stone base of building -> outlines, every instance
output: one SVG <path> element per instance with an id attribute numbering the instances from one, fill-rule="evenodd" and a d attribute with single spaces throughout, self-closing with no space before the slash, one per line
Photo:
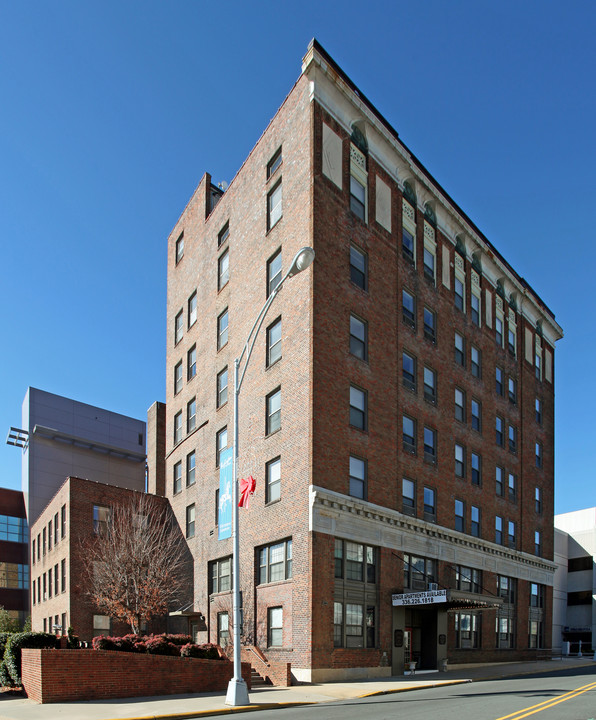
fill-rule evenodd
<path id="1" fill-rule="evenodd" d="M 292 676 L 293 684 L 308 683 L 316 683 L 339 682 L 354 680 L 361 680 L 386 677 L 391 677 L 391 667 L 386 667 L 377 666 L 373 667 L 330 668 L 318 668 L 316 669 L 292 667 Z"/>

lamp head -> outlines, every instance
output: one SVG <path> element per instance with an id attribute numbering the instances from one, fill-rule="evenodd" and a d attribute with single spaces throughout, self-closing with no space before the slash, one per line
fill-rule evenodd
<path id="1" fill-rule="evenodd" d="M 309 267 L 312 263 L 315 257 L 315 251 L 310 247 L 303 247 L 298 251 L 293 260 L 287 275 L 290 278 Z"/>

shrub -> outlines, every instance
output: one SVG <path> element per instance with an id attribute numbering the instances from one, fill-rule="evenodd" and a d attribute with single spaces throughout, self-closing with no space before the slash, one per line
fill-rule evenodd
<path id="1" fill-rule="evenodd" d="M 69 626 L 67 630 L 67 647 L 70 649 L 76 649 L 80 647 L 79 636 L 75 635 L 72 626 Z"/>
<path id="2" fill-rule="evenodd" d="M 190 635 L 178 634 L 165 634 L 164 632 L 163 636 L 166 640 L 180 647 L 188 644 L 192 644 L 192 639 Z"/>
<path id="3" fill-rule="evenodd" d="M 147 652 L 151 654 L 173 656 L 180 656 L 180 647 L 168 641 L 163 635 L 149 639 L 147 639 L 145 643 Z"/>
<path id="4" fill-rule="evenodd" d="M 5 663 L 3 660 L 0 664 L 0 686 L 5 687 L 13 687 L 13 682 L 9 674 Z"/>
<path id="5" fill-rule="evenodd" d="M 13 633 L 11 632 L 0 632 L 0 657 L 3 657 L 8 639 L 10 638 Z"/>
<path id="6" fill-rule="evenodd" d="M 57 639 L 55 635 L 47 633 L 37 632 L 30 632 L 26 633 L 14 633 L 8 640 L 5 651 L 3 664 L 5 665 L 13 685 L 18 686 L 22 685 L 21 674 L 21 652 L 22 648 L 56 648 L 57 644 Z"/>
<path id="7" fill-rule="evenodd" d="M 180 653 L 182 657 L 209 659 L 221 659 L 219 652 L 216 646 L 211 644 L 198 645 L 193 643 L 188 643 L 182 647 Z"/>
<path id="8" fill-rule="evenodd" d="M 116 650 L 116 644 L 112 638 L 101 635 L 93 638 L 92 641 L 92 648 L 95 650 Z"/>

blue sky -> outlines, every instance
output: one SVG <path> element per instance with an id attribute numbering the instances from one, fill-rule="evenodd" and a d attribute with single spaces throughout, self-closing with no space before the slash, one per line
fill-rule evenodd
<path id="1" fill-rule="evenodd" d="M 230 180 L 297 79 L 308 42 L 314 36 L 399 132 L 401 138 L 555 313 L 566 334 L 556 352 L 556 512 L 596 505 L 593 460 L 587 449 L 596 445 L 592 408 L 596 405 L 596 390 L 589 373 L 596 350 L 593 330 L 596 205 L 594 198 L 596 103 L 592 80 L 596 66 L 596 4 L 587 0 L 462 1 L 278 2 L 121 1 L 0 0 L 0 291 L 2 312 L 0 366 L 0 437 L 20 421 L 22 399 L 29 385 L 144 419 L 152 402 L 165 399 L 166 237 L 205 170 L 217 181 Z M 20 451 L 1 443 L 0 486 L 20 487 Z"/>

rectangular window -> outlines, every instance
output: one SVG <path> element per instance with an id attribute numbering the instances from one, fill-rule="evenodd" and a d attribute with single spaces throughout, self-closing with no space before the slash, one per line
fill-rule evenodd
<path id="1" fill-rule="evenodd" d="M 404 227 L 402 230 L 402 254 L 404 258 L 410 263 L 414 264 L 415 258 L 415 242 L 413 233 Z"/>
<path id="2" fill-rule="evenodd" d="M 195 505 L 194 503 L 186 507 L 186 538 L 190 538 L 194 537 L 195 533 Z"/>
<path id="3" fill-rule="evenodd" d="M 45 556 L 46 554 L 47 535 L 47 531 L 45 527 L 44 527 L 42 531 L 43 544 L 42 547 L 42 555 Z"/>
<path id="4" fill-rule="evenodd" d="M 292 575 L 292 539 L 264 547 L 259 549 L 259 584 L 262 584 L 291 579 Z"/>
<path id="5" fill-rule="evenodd" d="M 376 561 L 377 553 L 374 547 L 357 543 L 335 539 L 335 577 L 352 581 L 365 582 L 371 584 L 376 583 Z"/>
<path id="6" fill-rule="evenodd" d="M 222 289 L 229 281 L 229 251 L 226 249 L 224 253 L 219 257 L 218 262 L 218 291 Z"/>
<path id="7" fill-rule="evenodd" d="M 268 205 L 267 203 L 268 216 L 267 229 L 269 230 L 275 226 L 282 216 L 282 185 L 280 181 L 268 195 Z"/>
<path id="8" fill-rule="evenodd" d="M 503 372 L 500 367 L 496 366 L 495 371 L 496 389 L 496 393 L 501 396 L 503 396 L 504 392 L 503 376 Z"/>
<path id="9" fill-rule="evenodd" d="M 350 317 L 350 342 L 349 340 L 350 353 L 363 360 L 367 360 L 367 324 L 352 314 Z"/>
<path id="10" fill-rule="evenodd" d="M 368 269 L 367 264 L 367 255 L 362 252 L 353 246 L 350 246 L 350 277 L 351 281 L 363 290 L 367 290 Z"/>
<path id="11" fill-rule="evenodd" d="M 405 514 L 416 516 L 416 499 L 415 482 L 406 478 L 402 478 L 402 510 Z"/>
<path id="12" fill-rule="evenodd" d="M 281 332 L 282 325 L 280 317 L 271 324 L 267 330 L 267 364 L 268 368 L 282 358 Z"/>
<path id="13" fill-rule="evenodd" d="M 36 558 L 36 541 L 34 537 L 32 540 L 32 564 L 35 564 Z"/>
<path id="14" fill-rule="evenodd" d="M 509 401 L 513 404 L 517 404 L 517 384 L 514 378 L 508 377 L 508 395 Z"/>
<path id="15" fill-rule="evenodd" d="M 266 399 L 266 436 L 277 431 L 281 428 L 281 389 L 278 388 L 268 395 Z"/>
<path id="16" fill-rule="evenodd" d="M 424 487 L 424 519 L 431 522 L 436 522 L 436 494 L 435 490 L 427 487 Z"/>
<path id="17" fill-rule="evenodd" d="M 196 322 L 197 318 L 197 291 L 193 292 L 188 301 L 188 323 L 189 329 Z"/>
<path id="18" fill-rule="evenodd" d="M 517 430 L 514 426 L 510 425 L 508 427 L 508 439 L 509 451 L 514 453 L 517 452 Z"/>
<path id="19" fill-rule="evenodd" d="M 495 471 L 496 495 L 500 496 L 504 496 L 504 482 L 503 478 L 504 476 L 504 472 L 502 468 L 496 465 Z"/>
<path id="20" fill-rule="evenodd" d="M 479 486 L 481 485 L 481 456 L 473 451 L 471 454 L 471 466 L 472 476 L 471 478 L 472 484 Z"/>
<path id="21" fill-rule="evenodd" d="M 542 489 L 539 487 L 535 487 L 535 510 L 537 514 L 541 514 L 542 512 Z"/>
<path id="22" fill-rule="evenodd" d="M 455 307 L 464 312 L 465 302 L 465 289 L 464 284 L 460 278 L 456 276 L 454 280 L 454 297 Z"/>
<path id="23" fill-rule="evenodd" d="M 105 536 L 108 532 L 111 515 L 111 510 L 109 507 L 94 505 L 93 508 L 93 530 L 95 534 Z"/>
<path id="24" fill-rule="evenodd" d="M 516 350 L 516 326 L 511 324 L 511 321 L 509 321 L 508 334 L 508 350 L 511 355 L 515 356 Z"/>
<path id="25" fill-rule="evenodd" d="M 187 354 L 187 380 L 189 381 L 196 376 L 196 357 L 197 353 L 195 344 L 189 350 Z"/>
<path id="26" fill-rule="evenodd" d="M 516 524 L 512 521 L 508 521 L 508 546 L 512 549 L 516 549 Z"/>
<path id="27" fill-rule="evenodd" d="M 454 333 L 454 340 L 455 362 L 461 366 L 465 367 L 465 341 L 463 337 L 458 333 Z"/>
<path id="28" fill-rule="evenodd" d="M 51 550 L 52 546 L 53 532 L 53 522 L 51 519 L 48 524 L 48 550 Z"/>
<path id="29" fill-rule="evenodd" d="M 454 447 L 455 467 L 455 475 L 462 478 L 465 477 L 465 448 L 460 444 L 456 443 Z"/>
<path id="30" fill-rule="evenodd" d="M 414 296 L 405 290 L 402 290 L 402 317 L 404 324 L 405 324 L 414 329 L 416 328 L 416 317 L 415 300 Z"/>
<path id="31" fill-rule="evenodd" d="M 466 592 L 477 593 L 482 593 L 482 571 L 477 569 L 458 565 L 456 568 L 456 586 L 458 590 Z"/>
<path id="32" fill-rule="evenodd" d="M 217 408 L 221 407 L 227 403 L 228 397 L 228 369 L 226 366 L 217 376 Z"/>
<path id="33" fill-rule="evenodd" d="M 228 340 L 228 309 L 226 308 L 221 314 L 218 318 L 217 323 L 217 349 L 219 350 L 227 344 Z"/>
<path id="34" fill-rule="evenodd" d="M 182 463 L 183 462 L 179 461 L 173 465 L 173 494 L 181 493 L 182 485 Z"/>
<path id="35" fill-rule="evenodd" d="M 408 416 L 404 415 L 402 419 L 402 430 L 403 448 L 405 452 L 412 454 L 416 454 L 417 449 L 416 432 L 416 421 Z"/>
<path id="36" fill-rule="evenodd" d="M 471 300 L 471 315 L 472 321 L 476 326 L 480 326 L 480 319 L 481 315 L 480 310 L 480 296 L 472 289 Z"/>
<path id="37" fill-rule="evenodd" d="M 225 592 L 229 592 L 232 588 L 232 557 L 230 556 L 210 562 L 210 586 L 209 590 L 210 594 L 215 594 Z"/>
<path id="38" fill-rule="evenodd" d="M 220 247 L 227 242 L 230 233 L 229 228 L 229 221 L 222 229 L 218 234 L 218 247 Z"/>
<path id="39" fill-rule="evenodd" d="M 503 318 L 498 313 L 495 318 L 495 338 L 496 342 L 499 347 L 503 347 Z"/>
<path id="40" fill-rule="evenodd" d="M 437 462 L 437 448 L 436 431 L 427 427 L 424 427 L 424 458 L 425 460 L 434 464 Z"/>
<path id="41" fill-rule="evenodd" d="M 404 553 L 404 587 L 416 591 L 427 591 L 429 582 L 436 582 L 436 564 L 434 560 Z"/>
<path id="42" fill-rule="evenodd" d="M 476 400 L 472 398 L 471 405 L 471 419 L 472 429 L 481 432 L 481 407 L 480 403 Z"/>
<path id="43" fill-rule="evenodd" d="M 535 375 L 538 380 L 542 380 L 542 363 L 541 352 L 536 352 L 535 355 Z"/>
<path id="44" fill-rule="evenodd" d="M 186 462 L 186 486 L 188 487 L 194 485 L 196 480 L 196 455 L 195 451 L 193 451 L 187 455 Z"/>
<path id="45" fill-rule="evenodd" d="M 227 611 L 217 612 L 217 643 L 222 648 L 226 648 L 229 643 L 229 614 Z"/>
<path id="46" fill-rule="evenodd" d="M 269 162 L 267 166 L 267 178 L 268 180 L 272 177 L 282 164 L 282 150 L 280 147 L 273 156 Z"/>
<path id="47" fill-rule="evenodd" d="M 271 503 L 280 500 L 281 480 L 281 459 L 279 457 L 268 462 L 266 466 L 266 503 Z"/>
<path id="48" fill-rule="evenodd" d="M 504 443 L 504 422 L 502 418 L 496 415 L 495 425 L 496 437 L 496 444 L 503 447 Z"/>
<path id="49" fill-rule="evenodd" d="M 27 520 L 23 518 L 0 514 L 0 540 L 23 543 L 28 543 L 29 531 Z M 34 540 L 32 547 L 36 544 Z M 35 556 L 34 549 L 32 555 Z M 55 517 L 57 522 L 57 513 Z M 57 539 L 57 530 L 55 536 Z"/>
<path id="50" fill-rule="evenodd" d="M 61 537 L 63 540 L 66 536 L 66 505 L 62 505 L 61 510 Z"/>
<path id="51" fill-rule="evenodd" d="M 424 337 L 428 340 L 434 343 L 436 342 L 436 314 L 432 311 L 426 307 L 424 309 Z"/>
<path id="52" fill-rule="evenodd" d="M 455 646 L 459 649 L 476 649 L 480 647 L 480 634 L 479 630 L 480 622 L 479 614 L 471 612 L 467 613 L 463 612 L 457 612 L 454 616 L 455 640 Z"/>
<path id="53" fill-rule="evenodd" d="M 424 265 L 423 270 L 425 278 L 434 282 L 435 278 L 435 270 L 436 260 L 435 255 L 428 247 L 424 247 L 423 263 Z"/>
<path id="54" fill-rule="evenodd" d="M 530 583 L 530 607 L 535 608 L 543 608 L 545 603 L 545 597 L 544 586 L 540 584 L 534 583 Z"/>
<path id="55" fill-rule="evenodd" d="M 57 512 L 54 516 L 54 545 L 57 545 L 59 540 L 59 521 L 58 514 Z"/>
<path id="56" fill-rule="evenodd" d="M 460 389 L 456 387 L 454 391 L 455 415 L 455 419 L 461 422 L 465 422 L 466 418 L 466 404 L 465 393 Z"/>
<path id="57" fill-rule="evenodd" d="M 183 336 L 183 312 L 181 309 L 180 312 L 176 315 L 175 320 L 175 332 L 174 334 L 175 344 L 179 343 Z"/>
<path id="58" fill-rule="evenodd" d="M 542 425 L 542 401 L 536 397 L 535 402 L 535 418 L 536 422 L 538 425 Z"/>
<path id="59" fill-rule="evenodd" d="M 361 430 L 367 430 L 367 396 L 366 392 L 353 386 L 350 386 L 350 425 Z"/>
<path id="60" fill-rule="evenodd" d="M 508 499 L 513 502 L 517 501 L 516 500 L 517 494 L 517 487 L 516 476 L 512 473 L 508 473 Z"/>
<path id="61" fill-rule="evenodd" d="M 283 607 L 270 607 L 268 610 L 268 619 L 267 642 L 267 647 L 282 647 L 283 643 Z"/>
<path id="62" fill-rule="evenodd" d="M 481 378 L 481 353 L 479 349 L 474 346 L 471 346 L 471 371 L 473 376 L 477 378 Z"/>
<path id="63" fill-rule="evenodd" d="M 471 506 L 471 535 L 475 537 L 480 537 L 480 509 L 476 506 Z"/>
<path id="64" fill-rule="evenodd" d="M 220 457 L 223 450 L 227 448 L 228 444 L 227 433 L 227 426 L 217 432 L 216 437 L 216 467 L 219 467 L 220 463 Z"/>
<path id="65" fill-rule="evenodd" d="M 280 283 L 282 275 L 282 259 L 281 248 L 267 261 L 267 298 L 271 295 Z"/>
<path id="66" fill-rule="evenodd" d="M 424 367 L 424 399 L 432 403 L 435 403 L 437 398 L 436 387 L 436 372 L 428 367 Z"/>
<path id="67" fill-rule="evenodd" d="M 537 530 L 535 532 L 535 555 L 537 556 L 541 556 L 542 554 L 542 543 L 541 532 Z"/>
<path id="68" fill-rule="evenodd" d="M 367 464 L 365 460 L 350 455 L 349 462 L 349 496 L 366 499 Z"/>
<path id="69" fill-rule="evenodd" d="M 174 445 L 178 444 L 182 439 L 182 411 L 180 411 L 174 415 L 174 435 L 173 439 Z"/>
<path id="70" fill-rule="evenodd" d="M 182 360 L 175 365 L 174 371 L 174 395 L 178 394 L 181 391 L 183 382 L 183 367 Z"/>
<path id="71" fill-rule="evenodd" d="M 461 532 L 465 532 L 465 506 L 464 502 L 458 499 L 455 499 L 455 530 Z"/>
<path id="72" fill-rule="evenodd" d="M 535 444 L 535 463 L 537 468 L 543 468 L 543 454 L 542 447 L 541 443 L 537 442 Z"/>
<path id="73" fill-rule="evenodd" d="M 350 210 L 362 220 L 366 223 L 366 187 L 352 175 L 350 177 Z"/>
<path id="74" fill-rule="evenodd" d="M 499 516 L 495 516 L 495 543 L 501 545 L 503 544 L 503 518 Z"/>
<path id="75" fill-rule="evenodd" d="M 402 382 L 405 387 L 415 392 L 417 387 L 416 378 L 416 359 L 407 352 L 402 352 Z"/>
<path id="76" fill-rule="evenodd" d="M 175 250 L 175 258 L 176 266 L 180 261 L 184 254 L 184 236 L 182 232 L 176 241 Z"/>
<path id="77" fill-rule="evenodd" d="M 187 403 L 187 435 L 194 430 L 196 426 L 196 398 L 194 398 Z"/>
<path id="78" fill-rule="evenodd" d="M 29 568 L 27 564 L 13 563 L 4 561 L 0 561 L 0 588 L 13 589 L 27 589 L 29 586 Z M 52 593 L 51 573 L 51 569 L 49 570 L 50 582 L 50 598 Z M 45 573 L 44 575 L 44 596 L 45 594 Z"/>
<path id="79" fill-rule="evenodd" d="M 48 597 L 51 599 L 53 595 L 53 572 L 51 567 L 48 571 Z"/>

